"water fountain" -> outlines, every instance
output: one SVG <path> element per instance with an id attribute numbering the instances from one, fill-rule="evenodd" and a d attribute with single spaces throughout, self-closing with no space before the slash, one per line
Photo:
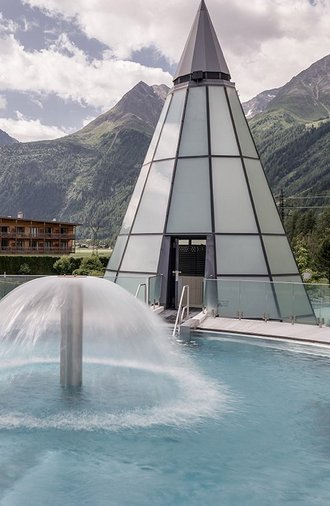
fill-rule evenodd
<path id="1" fill-rule="evenodd" d="M 161 330 L 161 321 L 151 313 L 148 308 L 125 290 L 107 280 L 90 277 L 41 277 L 20 286 L 7 295 L 0 303 L 0 363 L 2 371 L 2 381 L 9 381 L 18 403 L 13 411 L 12 400 L 0 417 L 0 425 L 6 426 L 9 414 L 14 422 L 26 426 L 58 426 L 70 428 L 80 427 L 83 418 L 85 428 L 119 426 L 135 419 L 136 423 L 144 423 L 152 418 L 156 420 L 174 419 L 176 423 L 183 419 L 208 383 L 184 360 L 176 342 L 171 341 L 167 334 Z M 217 394 L 208 385 L 211 395 L 207 402 L 199 401 L 198 416 L 209 413 Z M 47 416 L 34 409 L 37 404 L 42 411 L 42 403 L 47 404 Z M 23 410 L 19 404 L 20 393 L 28 398 L 23 403 Z M 73 405 L 75 409 L 68 409 L 68 398 Z M 47 401 L 47 395 L 54 399 L 53 403 Z M 193 383 L 198 389 L 190 389 Z M 100 404 L 95 403 L 95 399 L 101 400 Z"/>

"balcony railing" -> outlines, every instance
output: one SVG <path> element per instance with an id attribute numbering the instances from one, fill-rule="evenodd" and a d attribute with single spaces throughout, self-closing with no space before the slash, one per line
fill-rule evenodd
<path id="1" fill-rule="evenodd" d="M 67 254 L 76 252 L 74 247 L 54 247 L 48 248 L 40 246 L 38 247 L 11 247 L 0 247 L 0 253 L 21 254 Z"/>
<path id="2" fill-rule="evenodd" d="M 75 234 L 73 233 L 62 233 L 58 232 L 54 233 L 45 233 L 41 232 L 36 234 L 37 233 L 31 233 L 11 231 L 9 232 L 0 232 L 0 239 L 3 238 L 9 238 L 13 239 L 17 238 L 36 239 L 63 239 L 74 240 L 75 238 Z"/>

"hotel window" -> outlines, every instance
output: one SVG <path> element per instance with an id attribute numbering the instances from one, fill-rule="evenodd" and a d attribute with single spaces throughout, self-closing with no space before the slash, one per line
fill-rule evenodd
<path id="1" fill-rule="evenodd" d="M 25 230 L 25 227 L 17 226 L 16 230 L 17 232 L 17 234 L 24 234 Z"/>
<path id="2" fill-rule="evenodd" d="M 30 227 L 31 236 L 34 237 L 36 237 L 38 234 L 38 228 L 36 227 Z"/>

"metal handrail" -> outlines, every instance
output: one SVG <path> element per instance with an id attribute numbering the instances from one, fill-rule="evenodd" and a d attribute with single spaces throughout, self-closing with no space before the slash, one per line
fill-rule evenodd
<path id="1" fill-rule="evenodd" d="M 176 335 L 178 327 L 180 326 L 183 320 L 185 312 L 187 312 L 187 318 L 189 318 L 189 301 L 190 289 L 189 285 L 184 285 L 182 289 L 179 305 L 175 323 L 172 335 L 173 337 Z M 185 306 L 183 306 L 183 300 L 185 292 L 186 290 L 187 292 L 187 302 Z"/>
<path id="2" fill-rule="evenodd" d="M 140 283 L 137 288 L 135 295 L 136 299 L 139 295 L 140 291 L 143 286 L 145 290 L 145 294 L 144 301 L 147 305 L 148 303 L 148 287 L 146 283 Z"/>

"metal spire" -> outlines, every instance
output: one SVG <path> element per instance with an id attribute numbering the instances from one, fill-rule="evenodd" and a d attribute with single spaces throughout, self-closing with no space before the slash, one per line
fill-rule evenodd
<path id="1" fill-rule="evenodd" d="M 204 0 L 202 0 L 200 5 L 191 30 L 178 66 L 174 79 L 175 84 L 179 82 L 187 81 L 191 79 L 194 80 L 193 74 L 198 72 L 199 78 L 195 80 L 206 78 L 214 78 L 230 80 L 230 74 L 215 31 Z M 211 76 L 206 75 L 211 72 Z M 215 76 L 216 73 L 218 73 L 218 77 Z"/>

